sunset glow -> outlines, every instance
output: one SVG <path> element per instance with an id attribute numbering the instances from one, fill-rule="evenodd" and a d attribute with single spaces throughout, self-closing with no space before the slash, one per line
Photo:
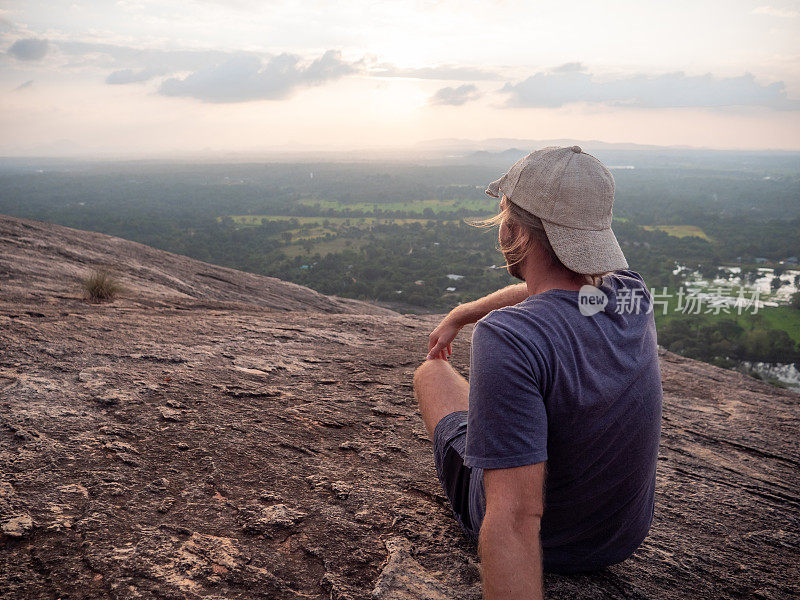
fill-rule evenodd
<path id="1" fill-rule="evenodd" d="M 109 2 L 79 0 L 72 2 L 7 1 L 0 12 L 0 151 L 2 155 L 209 152 L 245 152 L 285 148 L 398 148 L 437 138 L 572 138 L 649 144 L 751 149 L 800 149 L 800 3 L 787 1 L 768 5 L 749 1 L 692 3 L 578 2 L 563 6 L 537 2 L 312 2 L 306 3 L 196 0 L 183 2 L 128 0 Z"/>

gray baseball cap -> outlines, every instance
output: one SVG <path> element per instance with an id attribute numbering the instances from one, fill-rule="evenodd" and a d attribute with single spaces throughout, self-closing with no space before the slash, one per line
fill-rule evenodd
<path id="1" fill-rule="evenodd" d="M 489 184 L 485 192 L 496 199 L 504 195 L 508 200 L 541 219 L 546 234 L 557 256 L 566 267 L 578 273 L 593 274 L 628 268 L 628 264 L 611 227 L 615 185 L 613 176 L 600 160 L 582 150 L 579 146 L 563 147 L 552 146 L 535 151 L 516 162 L 503 176 Z"/>

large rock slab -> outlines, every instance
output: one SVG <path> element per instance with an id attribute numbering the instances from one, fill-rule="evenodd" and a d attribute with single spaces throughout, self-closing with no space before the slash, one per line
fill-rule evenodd
<path id="1" fill-rule="evenodd" d="M 178 306 L 199 305 L 209 308 L 229 306 L 242 303 L 279 311 L 305 311 L 375 314 L 390 314 L 394 312 L 369 303 L 323 295 L 306 287 L 273 278 L 222 267 L 105 234 L 83 231 L 43 222 L 0 215 L 0 283 L 6 298 L 33 298 L 42 303 L 82 296 L 80 281 L 99 269 L 112 271 L 125 289 L 114 305 Z"/>
<path id="2" fill-rule="evenodd" d="M 30 233 L 33 258 L 13 273 L 11 290 L 0 286 L 0 597 L 20 599 L 61 598 L 157 598 L 384 599 L 481 598 L 477 554 L 456 525 L 435 475 L 431 445 L 415 407 L 410 378 L 427 351 L 427 336 L 439 317 L 313 311 L 313 306 L 288 311 L 238 302 L 209 307 L 201 297 L 163 294 L 158 302 L 146 304 L 147 275 L 142 272 L 140 299 L 93 307 L 73 295 L 38 291 L 51 271 L 34 271 L 36 234 Z M 800 396 L 735 373 L 667 353 L 660 356 L 664 389 L 663 435 L 658 469 L 655 520 L 649 538 L 630 560 L 596 573 L 571 577 L 547 575 L 545 585 L 549 598 L 790 598 L 800 594 L 798 556 L 800 541 L 800 452 L 797 432 Z M 454 342 L 453 366 L 468 376 L 469 327 Z M 29 291 L 20 291 L 26 271 L 32 277 Z M 175 264 L 174 277 L 191 279 Z"/>

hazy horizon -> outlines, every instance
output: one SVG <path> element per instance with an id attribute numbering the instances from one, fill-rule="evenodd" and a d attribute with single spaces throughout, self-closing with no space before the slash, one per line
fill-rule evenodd
<path id="1" fill-rule="evenodd" d="M 677 2 L 658 6 L 623 0 L 601 5 L 586 1 L 563 6 L 517 1 L 380 3 L 351 0 L 337 4 L 206 0 L 179 1 L 121 0 L 115 2 L 77 1 L 5 1 L 0 15 L 0 156 L 123 156 L 208 155 L 342 151 L 415 151 L 434 140 L 568 139 L 723 150 L 800 150 L 800 1 Z"/>
<path id="2" fill-rule="evenodd" d="M 367 146 L 348 148 L 302 145 L 242 150 L 216 150 L 208 148 L 195 150 L 131 150 L 94 151 L 78 148 L 61 148 L 51 152 L 34 152 L 14 154 L 0 154 L 0 161 L 21 161 L 35 164 L 56 161 L 99 163 L 129 162 L 230 163 L 234 164 L 256 162 L 274 163 L 403 162 L 465 163 L 509 160 L 508 156 L 515 150 L 527 152 L 552 144 L 548 139 L 532 144 L 510 144 L 502 147 L 477 140 L 443 140 L 425 140 L 409 146 Z M 580 144 L 584 151 L 607 161 L 609 153 L 625 163 L 642 159 L 653 165 L 654 156 L 673 157 L 666 166 L 689 156 L 754 156 L 767 160 L 772 156 L 800 157 L 800 149 L 721 149 L 697 146 L 676 145 L 666 146 L 617 143 L 598 140 L 588 141 L 568 139 L 553 140 L 559 145 Z"/>

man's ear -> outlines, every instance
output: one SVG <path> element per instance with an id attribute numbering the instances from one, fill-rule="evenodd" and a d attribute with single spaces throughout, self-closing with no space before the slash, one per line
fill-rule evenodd
<path id="1" fill-rule="evenodd" d="M 523 247 L 530 249 L 532 240 L 529 230 L 527 228 L 523 227 L 517 223 L 514 223 L 514 228 L 512 231 L 515 237 L 520 237 L 523 243 Z"/>

